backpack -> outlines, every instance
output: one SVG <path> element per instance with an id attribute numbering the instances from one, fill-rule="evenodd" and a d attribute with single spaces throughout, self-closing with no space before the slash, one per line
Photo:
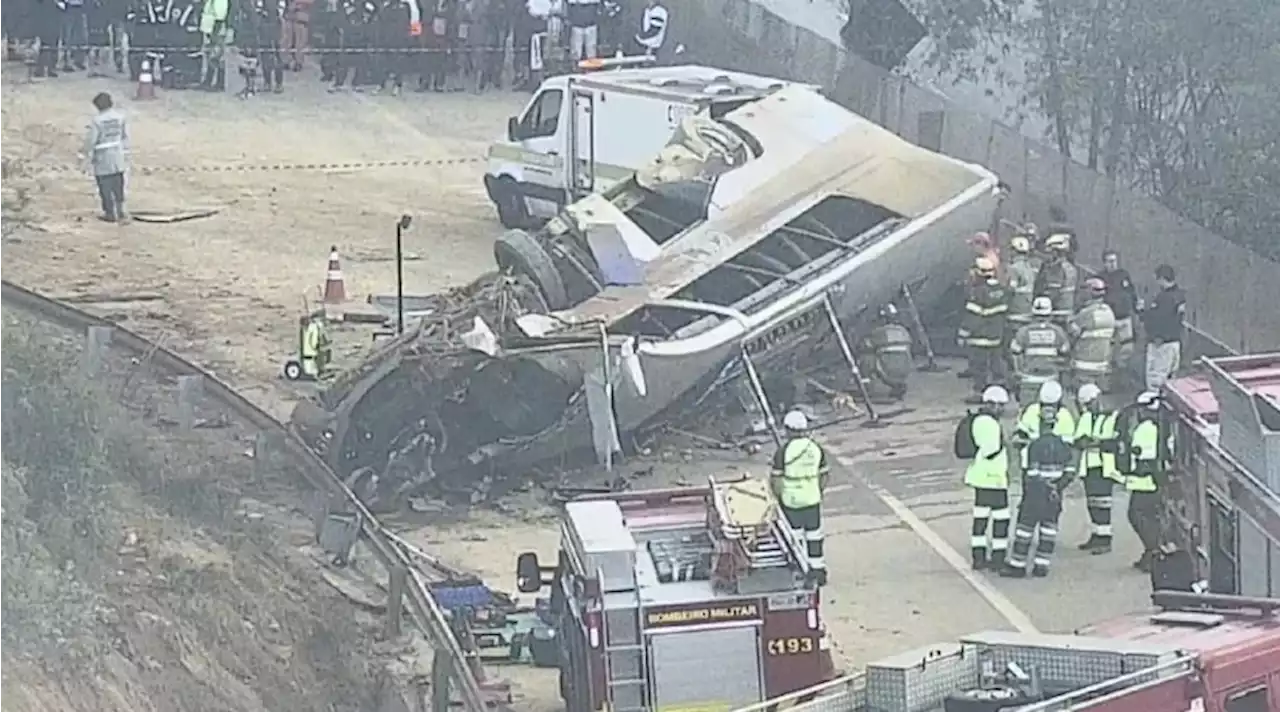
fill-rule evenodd
<path id="1" fill-rule="evenodd" d="M 971 459 L 977 455 L 978 447 L 973 435 L 973 423 L 978 414 L 974 412 L 968 412 L 957 425 L 954 435 L 953 444 L 953 452 L 956 457 L 962 459 Z"/>

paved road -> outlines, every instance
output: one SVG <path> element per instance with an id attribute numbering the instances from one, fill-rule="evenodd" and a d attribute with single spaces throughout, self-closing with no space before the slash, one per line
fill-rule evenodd
<path id="1" fill-rule="evenodd" d="M 1049 579 L 1012 580 L 968 571 L 968 534 L 971 499 L 950 450 L 954 424 L 964 411 L 965 384 L 953 372 L 917 375 L 906 411 L 891 417 L 889 426 L 876 430 L 855 425 L 822 431 L 818 436 L 843 465 L 834 471 L 826 505 L 832 612 L 839 611 L 838 619 L 857 613 L 865 625 L 879 612 L 901 617 L 914 598 L 953 608 L 956 615 L 928 611 L 937 636 L 948 637 L 985 628 L 1032 629 L 1048 632 L 1068 632 L 1096 621 L 1145 609 L 1149 589 L 1147 579 L 1129 566 L 1138 553 L 1137 542 L 1123 520 L 1123 498 L 1118 502 L 1117 547 L 1111 555 L 1097 557 L 1077 551 L 1074 545 L 1088 537 L 1088 522 L 1079 485 L 1071 487 L 1061 524 L 1062 538 Z M 837 619 L 831 624 L 837 641 L 856 640 L 858 632 Z M 878 582 L 874 595 L 883 600 L 854 602 L 869 582 Z M 848 658 L 865 663 L 865 654 L 850 654 Z"/>

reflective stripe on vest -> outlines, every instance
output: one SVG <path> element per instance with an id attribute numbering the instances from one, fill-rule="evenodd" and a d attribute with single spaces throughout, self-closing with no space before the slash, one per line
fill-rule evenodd
<path id="1" fill-rule="evenodd" d="M 780 499 L 783 506 L 792 509 L 814 506 L 821 503 L 820 473 L 823 456 L 821 447 L 810 438 L 796 438 L 789 441 L 784 447 L 783 456 L 784 463 Z"/>

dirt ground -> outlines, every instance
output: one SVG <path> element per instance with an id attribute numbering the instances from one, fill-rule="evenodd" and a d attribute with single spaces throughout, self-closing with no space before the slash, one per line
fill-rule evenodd
<path id="1" fill-rule="evenodd" d="M 281 364 L 297 343 L 297 319 L 307 301 L 314 305 L 324 283 L 329 247 L 339 247 L 349 299 L 359 307 L 369 293 L 394 293 L 394 223 L 404 213 L 415 217 L 404 243 L 406 293 L 425 293 L 469 280 L 490 267 L 492 242 L 499 229 L 482 186 L 484 148 L 526 98 L 519 93 L 406 95 L 399 97 L 325 93 L 315 77 L 294 75 L 287 94 L 241 99 L 197 92 L 164 92 L 156 102 L 131 102 L 132 87 L 123 81 L 70 75 L 26 85 L 20 66 L 4 73 L 3 135 L 7 196 L 24 189 L 31 229 L 4 242 L 5 277 L 47 294 L 62 296 L 87 293 L 157 296 L 159 300 L 103 303 L 89 308 L 124 318 L 124 323 L 192 357 L 284 418 L 297 392 L 278 379 Z M 130 116 L 134 167 L 128 183 L 130 211 L 174 211 L 207 207 L 220 209 L 214 217 L 166 225 L 135 223 L 121 227 L 96 221 L 97 203 L 93 181 L 74 166 L 95 92 L 110 90 Z M 425 165 L 401 168 L 308 170 L 220 170 L 229 165 L 341 163 L 416 159 Z M 369 331 L 349 329 L 339 335 L 339 359 L 369 342 Z M 467 164 L 429 165 L 432 160 L 470 159 Z"/>

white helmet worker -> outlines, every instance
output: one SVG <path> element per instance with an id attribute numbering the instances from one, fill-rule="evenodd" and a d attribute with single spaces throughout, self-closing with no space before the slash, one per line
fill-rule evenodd
<path id="1" fill-rule="evenodd" d="M 1101 390 L 1096 384 L 1086 383 L 1079 388 L 1077 394 L 1077 402 L 1082 405 L 1096 401 L 1101 396 Z"/>
<path id="2" fill-rule="evenodd" d="M 981 393 L 981 400 L 984 404 L 1005 405 L 1009 403 L 1009 395 L 1006 389 L 999 385 L 990 385 Z"/>
<path id="3" fill-rule="evenodd" d="M 783 426 L 788 430 L 798 432 L 807 430 L 809 425 L 807 416 L 799 410 L 789 410 L 784 416 L 783 421 Z"/>
<path id="4" fill-rule="evenodd" d="M 1010 242 L 1010 247 L 1012 251 L 1021 254 L 1029 253 L 1031 249 L 1031 243 L 1028 237 L 1021 235 L 1017 235 L 1012 238 Z"/>
<path id="5" fill-rule="evenodd" d="M 1034 298 L 1031 313 L 1036 316 L 1048 316 L 1052 314 L 1053 308 L 1051 299 L 1045 295 Z"/>
<path id="6" fill-rule="evenodd" d="M 1063 395 L 1063 390 L 1061 385 L 1055 381 L 1047 381 L 1040 387 L 1038 397 L 1038 402 L 1043 405 L 1060 405 Z"/>

